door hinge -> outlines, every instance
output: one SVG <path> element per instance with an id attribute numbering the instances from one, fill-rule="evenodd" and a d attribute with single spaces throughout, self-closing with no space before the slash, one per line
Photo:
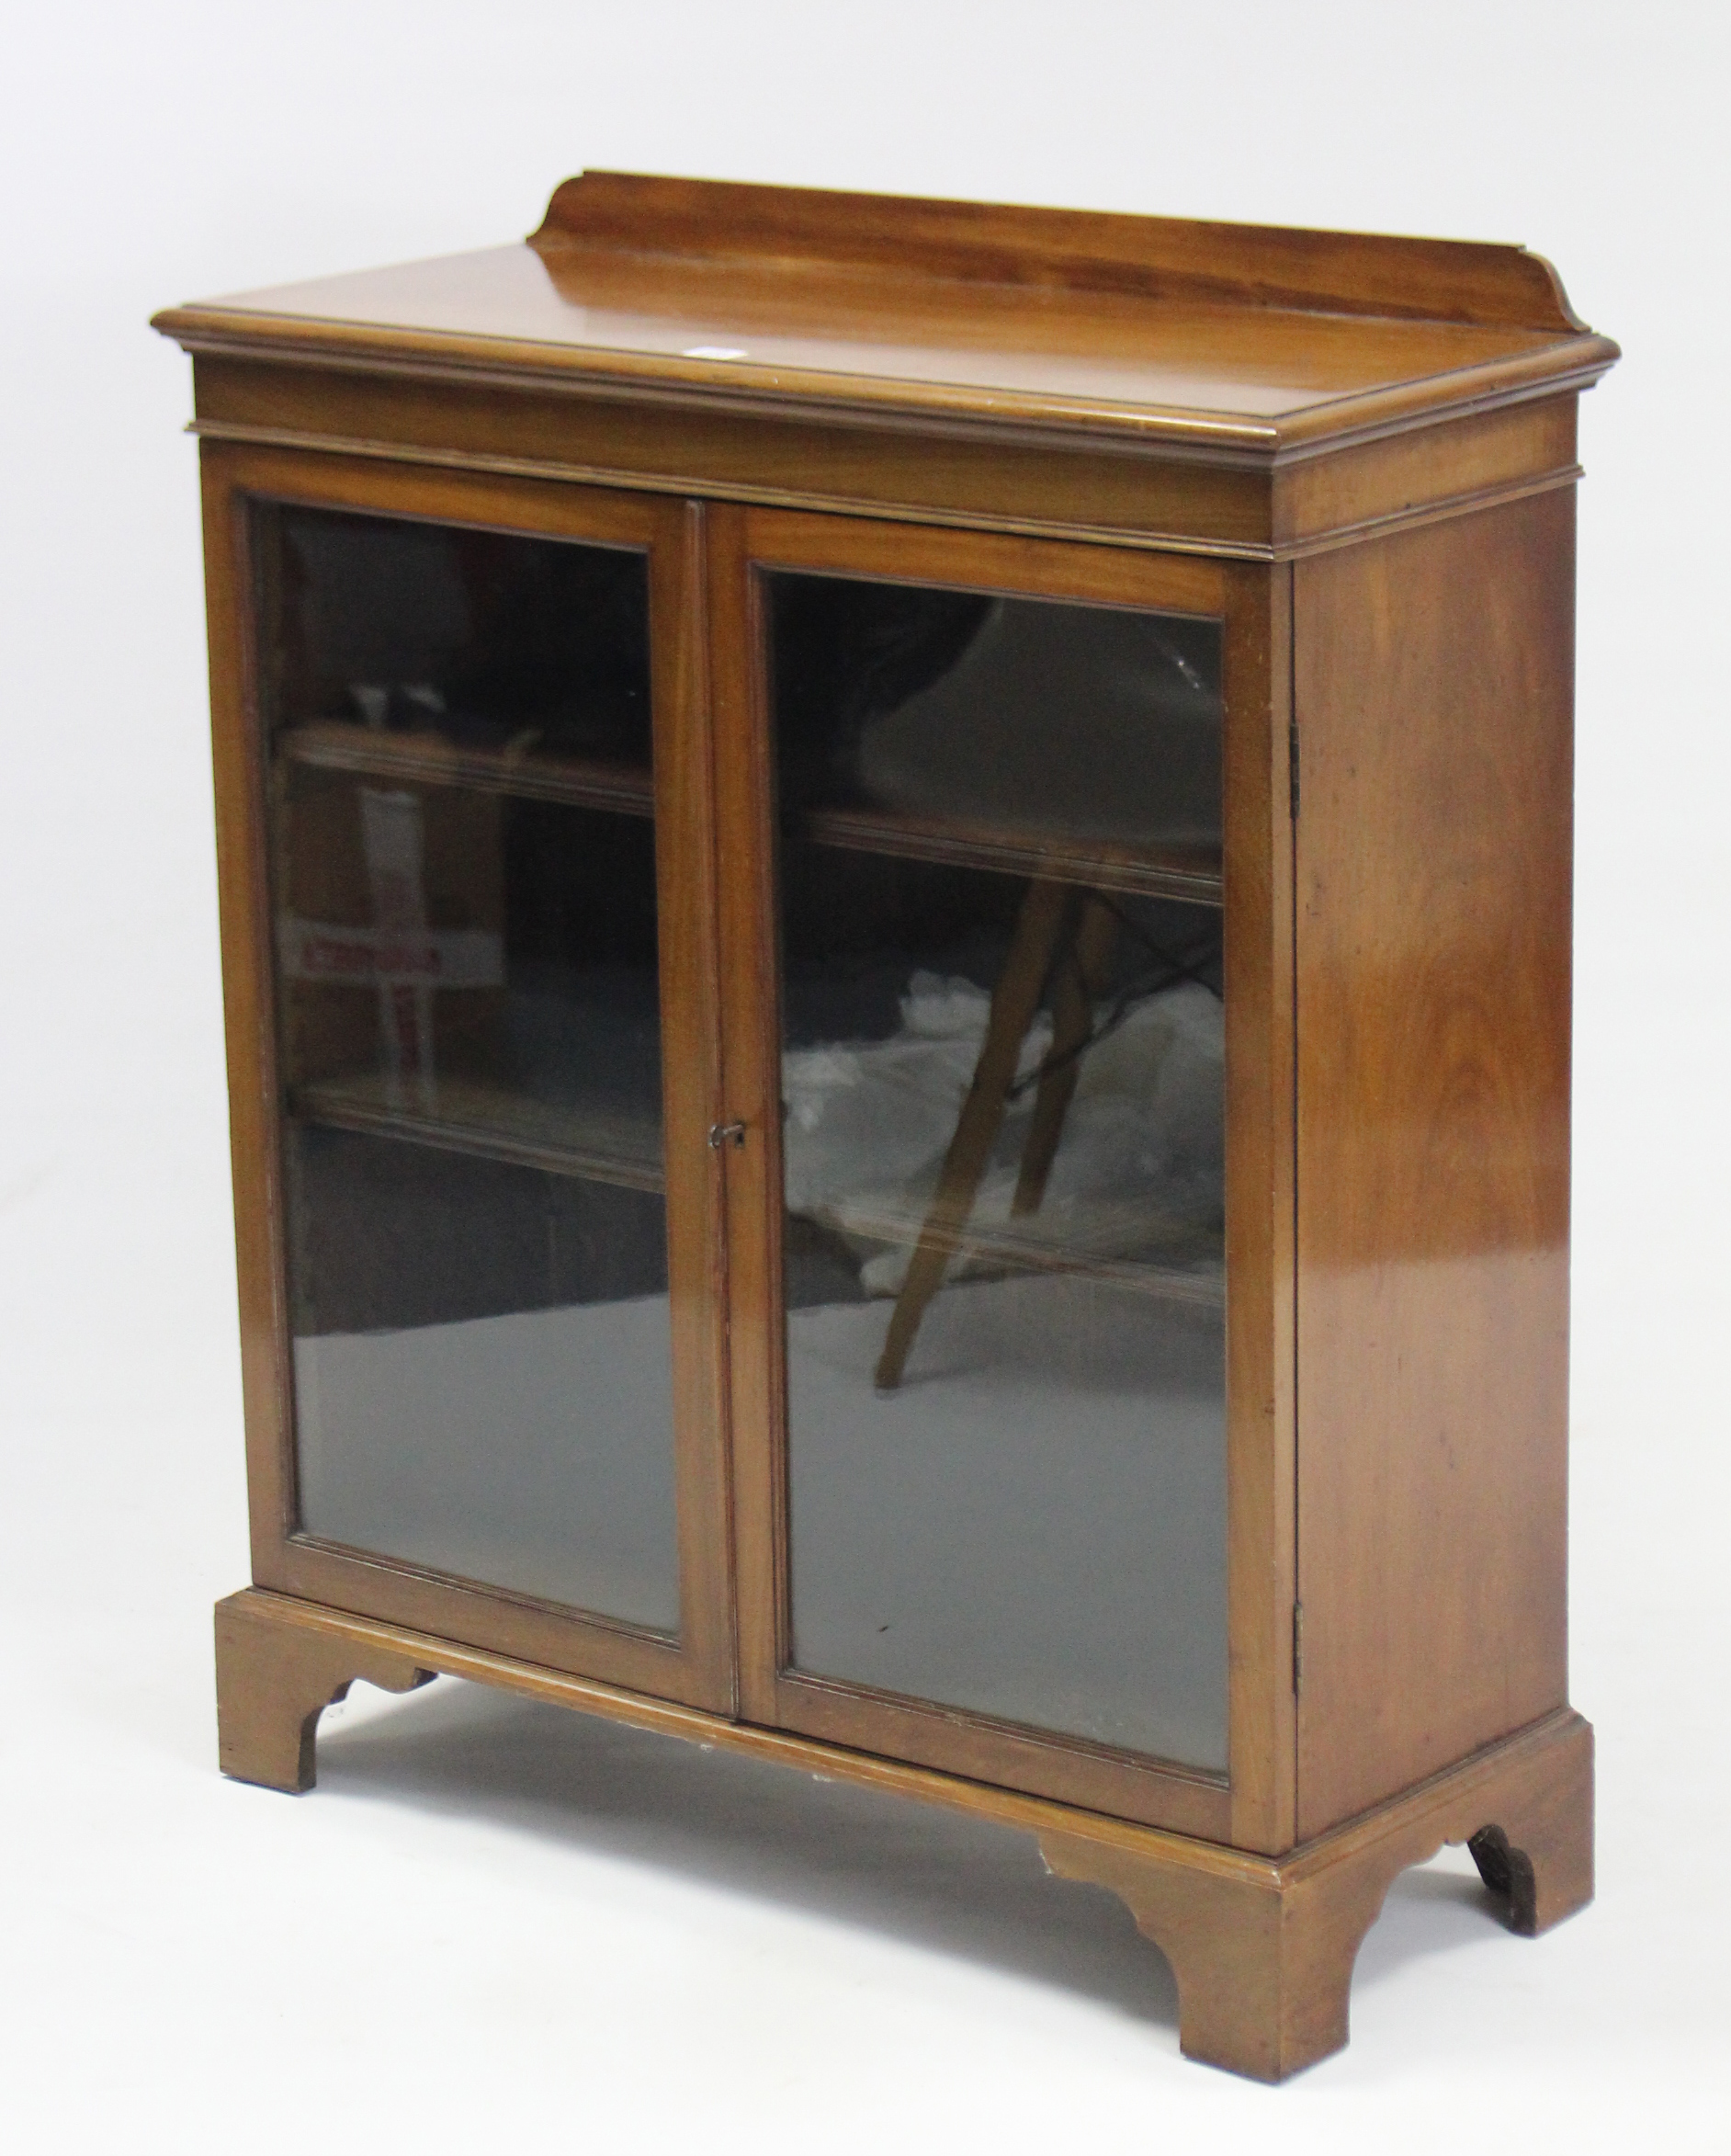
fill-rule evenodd
<path id="1" fill-rule="evenodd" d="M 1292 1616 L 1292 1686 L 1295 1696 L 1301 1695 L 1303 1676 L 1303 1634 L 1304 1612 L 1301 1601 L 1294 1603 Z"/>
<path id="2" fill-rule="evenodd" d="M 1295 721 L 1289 726 L 1289 777 L 1291 818 L 1295 822 L 1299 816 L 1300 780 L 1299 728 Z"/>
<path id="3" fill-rule="evenodd" d="M 747 1126 L 741 1120 L 710 1126 L 707 1135 L 707 1142 L 710 1149 L 718 1151 L 730 1146 L 735 1149 L 741 1149 L 745 1142 Z"/>

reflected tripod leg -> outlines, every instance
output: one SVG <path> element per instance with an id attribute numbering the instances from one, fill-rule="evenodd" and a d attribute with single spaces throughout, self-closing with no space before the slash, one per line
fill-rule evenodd
<path id="1" fill-rule="evenodd" d="M 940 1286 L 949 1256 L 968 1217 L 1001 1125 L 1024 1038 L 1034 1017 L 1060 939 L 1072 933 L 1080 895 L 1071 887 L 1037 878 L 1030 882 L 1003 967 L 992 993 L 984 1044 L 939 1177 L 938 1186 L 894 1309 L 874 1381 L 880 1391 L 897 1389 L 926 1307 Z"/>
<path id="2" fill-rule="evenodd" d="M 1064 962 L 1058 968 L 1053 992 L 1053 1038 L 1039 1084 L 1012 1208 L 1013 1218 L 1038 1211 L 1079 1076 L 1080 1052 L 1092 1031 L 1094 1002 L 1105 983 L 1116 926 L 1114 915 L 1098 897 L 1091 893 L 1082 902 L 1080 924 Z"/>

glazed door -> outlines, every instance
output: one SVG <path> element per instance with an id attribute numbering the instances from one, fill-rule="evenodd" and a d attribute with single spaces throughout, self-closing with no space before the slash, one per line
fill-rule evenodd
<path id="1" fill-rule="evenodd" d="M 1272 757 L 1267 574 L 1179 558 L 769 512 L 713 512 L 710 534 L 730 1006 L 728 1101 L 746 1137 L 729 1164 L 742 1700 L 749 1718 L 1194 1833 L 1266 1834 L 1267 1708 L 1272 1546 L 1246 1490 L 1269 1469 L 1271 1193 L 1257 1184 L 1253 1121 L 1275 1114 L 1265 1048 Z M 1250 1177 L 1228 1158 L 1228 1092 L 1237 1084 Z M 1261 766 L 1254 800 L 1225 783 L 1223 758 Z M 1246 1280 L 1244 1340 L 1228 1346 L 1239 1277 Z"/>
<path id="2" fill-rule="evenodd" d="M 217 447 L 206 456 L 218 766 L 255 1572 L 261 1584 L 727 1713 L 733 1691 L 726 1574 L 720 1238 L 713 896 L 696 513 L 675 502 Z"/>

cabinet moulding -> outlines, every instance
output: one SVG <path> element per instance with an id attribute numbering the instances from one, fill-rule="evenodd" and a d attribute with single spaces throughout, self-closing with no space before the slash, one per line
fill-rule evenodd
<path id="1" fill-rule="evenodd" d="M 1280 1856 L 1261 1856 L 649 1697 L 253 1588 L 217 1605 L 216 1622 L 222 1767 L 232 1777 L 298 1794 L 314 1787 L 314 1734 L 320 1712 L 360 1680 L 402 1693 L 445 1674 L 701 1745 L 944 1806 L 1035 1834 L 1049 1871 L 1113 1890 L 1172 1966 L 1180 1991 L 1181 2043 L 1186 2055 L 1254 2078 L 1278 2081 L 1345 2046 L 1347 2001 L 1355 1954 L 1396 1877 L 1450 1844 L 1470 1844 L 1513 1930 L 1534 1935 L 1591 1900 L 1592 1730 L 1571 1709 L 1553 1713 L 1383 1805 Z"/>

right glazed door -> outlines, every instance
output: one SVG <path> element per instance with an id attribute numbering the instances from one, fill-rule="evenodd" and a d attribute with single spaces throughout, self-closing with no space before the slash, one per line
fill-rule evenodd
<path id="1" fill-rule="evenodd" d="M 1231 1789 L 1227 1083 L 1229 1004 L 1223 826 L 1224 578 L 1214 563 L 810 516 L 714 512 L 724 879 L 733 913 L 729 1093 L 747 1132 L 729 1175 L 732 1287 L 758 1321 L 733 1324 L 743 1708 L 754 1719 L 1194 1832 L 1225 1833 Z"/>

